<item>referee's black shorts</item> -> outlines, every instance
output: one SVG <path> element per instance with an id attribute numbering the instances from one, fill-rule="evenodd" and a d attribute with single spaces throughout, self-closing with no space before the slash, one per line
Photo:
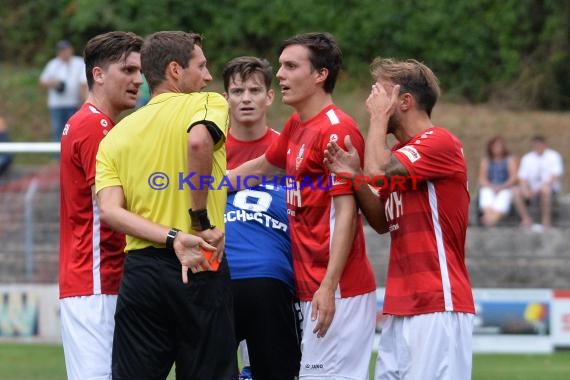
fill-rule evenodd
<path id="1" fill-rule="evenodd" d="M 224 258 L 217 272 L 188 273 L 189 281 L 184 285 L 181 276 L 181 265 L 173 250 L 149 248 L 129 252 L 125 260 L 123 277 L 116 306 L 112 362 L 113 379 L 124 380 L 166 379 L 173 364 L 176 363 L 176 379 L 209 380 L 235 379 L 237 370 L 233 315 L 233 306 L 227 262 Z"/>

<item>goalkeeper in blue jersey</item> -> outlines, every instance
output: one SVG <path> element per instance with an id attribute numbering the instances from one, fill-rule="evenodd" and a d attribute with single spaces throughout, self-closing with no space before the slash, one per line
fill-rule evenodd
<path id="1" fill-rule="evenodd" d="M 237 342 L 246 339 L 253 379 L 292 380 L 298 376 L 301 356 L 299 327 L 299 315 L 295 294 L 289 235 L 289 228 L 286 204 L 286 192 L 277 181 L 265 178 L 261 185 L 228 194 L 225 216 L 226 234 L 225 250 L 230 270 L 234 300 L 235 325 Z M 250 57 L 240 57 L 231 61 L 225 66 L 223 74 L 225 93 L 230 109 L 230 128 L 226 143 L 228 170 L 262 155 L 279 134 L 267 126 L 266 111 L 273 101 L 274 93 L 271 87 L 272 71 L 267 60 Z"/>

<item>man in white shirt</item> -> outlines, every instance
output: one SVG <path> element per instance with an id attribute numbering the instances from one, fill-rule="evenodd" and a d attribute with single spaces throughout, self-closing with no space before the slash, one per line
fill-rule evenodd
<path id="1" fill-rule="evenodd" d="M 86 97 L 87 89 L 85 67 L 82 57 L 74 56 L 74 50 L 70 42 L 66 40 L 61 40 L 56 44 L 57 56 L 49 61 L 40 76 L 40 85 L 48 90 L 48 98 L 47 102 L 50 113 L 53 137 L 53 141 L 59 142 L 61 138 L 62 132 L 67 121 L 79 108 Z"/>
<path id="2" fill-rule="evenodd" d="M 533 221 L 528 211 L 526 201 L 533 198 L 538 197 L 541 211 L 541 220 L 542 226 L 538 225 L 537 228 L 550 227 L 552 223 L 551 219 L 552 215 L 552 202 L 553 194 L 560 192 L 561 188 L 560 179 L 563 173 L 563 161 L 561 155 L 553 149 L 549 149 L 543 136 L 536 135 L 532 140 L 532 151 L 526 154 L 522 158 L 518 173 L 519 185 L 513 190 L 513 202 L 521 218 L 521 225 L 525 226 L 529 226 L 533 225 Z"/>

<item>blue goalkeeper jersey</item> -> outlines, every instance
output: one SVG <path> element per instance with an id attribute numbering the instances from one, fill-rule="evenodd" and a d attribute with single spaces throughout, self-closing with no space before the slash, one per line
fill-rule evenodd
<path id="1" fill-rule="evenodd" d="M 273 278 L 283 281 L 294 291 L 294 284 L 288 219 L 286 205 L 286 190 L 271 183 L 269 183 L 228 194 L 225 216 L 226 239 L 225 246 L 225 251 L 229 266 L 232 280 L 255 278 Z"/>

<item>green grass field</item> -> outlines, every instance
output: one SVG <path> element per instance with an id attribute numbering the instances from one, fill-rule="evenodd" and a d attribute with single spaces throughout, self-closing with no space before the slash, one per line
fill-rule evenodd
<path id="1" fill-rule="evenodd" d="M 570 378 L 570 352 L 558 352 L 551 355 L 474 355 L 473 380 L 566 380 Z M 66 378 L 64 364 L 63 351 L 61 345 L 0 343 L 0 380 L 62 380 Z M 374 357 L 371 361 L 371 371 L 373 373 Z M 172 372 L 168 379 L 174 379 Z"/>

